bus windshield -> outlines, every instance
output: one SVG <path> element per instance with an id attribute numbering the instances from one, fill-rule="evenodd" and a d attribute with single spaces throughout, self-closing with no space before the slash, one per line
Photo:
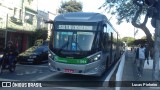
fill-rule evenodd
<path id="1" fill-rule="evenodd" d="M 87 51 L 91 50 L 91 46 L 92 48 L 95 33 L 93 32 L 89 32 L 75 31 L 73 32 L 69 31 L 71 32 L 67 31 L 69 32 L 63 31 L 55 31 L 54 34 L 54 48 L 68 51 Z"/>

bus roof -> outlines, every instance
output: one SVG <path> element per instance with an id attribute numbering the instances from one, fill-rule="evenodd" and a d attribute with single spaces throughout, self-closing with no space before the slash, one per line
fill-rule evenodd
<path id="1" fill-rule="evenodd" d="M 81 22 L 95 22 L 104 21 L 102 20 L 108 21 L 107 17 L 104 15 L 99 13 L 87 12 L 70 12 L 72 13 L 67 13 L 58 15 L 54 20 L 55 21 L 63 21 L 76 22 L 76 21 Z"/>
<path id="2" fill-rule="evenodd" d="M 111 27 L 117 32 L 110 22 L 109 21 L 106 16 L 100 13 L 90 12 L 68 12 L 70 13 L 61 14 L 55 17 L 54 22 L 60 21 L 65 22 L 98 22 L 103 21 L 108 22 L 108 25 L 109 23 Z"/>

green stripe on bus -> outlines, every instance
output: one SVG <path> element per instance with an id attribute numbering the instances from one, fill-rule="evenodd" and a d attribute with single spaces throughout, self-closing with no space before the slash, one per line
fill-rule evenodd
<path id="1" fill-rule="evenodd" d="M 86 58 L 78 59 L 68 58 L 64 58 L 56 56 L 55 57 L 55 61 L 64 63 L 73 64 L 87 64 L 88 59 Z"/>

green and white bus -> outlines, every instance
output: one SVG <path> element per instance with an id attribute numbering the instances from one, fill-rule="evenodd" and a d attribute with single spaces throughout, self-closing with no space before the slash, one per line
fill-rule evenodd
<path id="1" fill-rule="evenodd" d="M 53 71 L 56 71 L 64 73 L 79 74 L 85 75 L 100 76 L 112 65 L 117 61 L 121 54 L 120 46 L 118 43 L 118 34 L 110 23 L 105 15 L 99 13 L 79 12 L 71 12 L 73 13 L 68 13 L 59 15 L 54 19 L 53 24 L 53 28 L 51 34 L 49 45 L 49 53 L 48 57 L 49 61 L 48 63 L 49 65 L 49 69 Z"/>

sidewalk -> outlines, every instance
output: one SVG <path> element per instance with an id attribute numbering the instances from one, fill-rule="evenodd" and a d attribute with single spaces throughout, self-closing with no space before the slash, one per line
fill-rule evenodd
<path id="1" fill-rule="evenodd" d="M 135 56 L 133 52 L 129 51 L 127 51 L 126 54 L 125 63 L 123 73 L 122 80 L 125 81 L 152 81 L 152 69 L 144 69 L 143 71 L 143 75 L 140 79 L 137 75 L 136 70 L 136 64 L 134 64 L 134 62 Z M 121 87 L 121 90 L 160 90 L 160 87 Z"/>

